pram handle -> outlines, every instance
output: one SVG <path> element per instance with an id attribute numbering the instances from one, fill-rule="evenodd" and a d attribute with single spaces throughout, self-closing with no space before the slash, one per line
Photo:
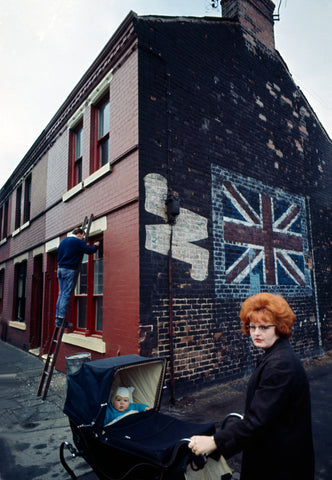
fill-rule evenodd
<path id="1" fill-rule="evenodd" d="M 233 412 L 229 414 L 224 418 L 221 428 L 223 429 L 226 425 L 229 419 L 232 418 L 237 418 L 241 420 L 243 419 L 243 415 L 236 413 Z"/>

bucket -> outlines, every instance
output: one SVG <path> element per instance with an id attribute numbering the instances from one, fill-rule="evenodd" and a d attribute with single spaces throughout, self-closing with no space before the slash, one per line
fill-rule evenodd
<path id="1" fill-rule="evenodd" d="M 65 357 L 66 365 L 66 370 L 67 376 L 73 374 L 79 370 L 83 364 L 83 363 L 87 362 L 91 360 L 91 353 L 86 352 L 83 352 L 75 354 Z"/>

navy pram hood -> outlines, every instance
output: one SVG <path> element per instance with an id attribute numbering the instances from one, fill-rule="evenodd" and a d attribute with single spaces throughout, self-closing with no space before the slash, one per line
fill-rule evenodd
<path id="1" fill-rule="evenodd" d="M 104 471 L 119 470 L 118 478 L 131 468 L 137 468 L 143 460 L 149 464 L 171 472 L 175 468 L 184 471 L 188 462 L 188 456 L 192 453 L 187 449 L 188 439 L 193 435 L 212 435 L 215 430 L 214 424 L 197 424 L 184 421 L 159 412 L 160 403 L 166 368 L 166 358 L 149 358 L 136 355 L 128 355 L 83 363 L 79 370 L 67 377 L 67 395 L 63 411 L 69 417 L 75 443 L 95 469 Z M 138 402 L 149 404 L 151 410 L 126 416 L 115 423 L 104 427 L 104 418 L 106 407 L 112 392 L 120 384 L 127 387 L 132 386 L 136 389 Z M 169 472 L 169 478 L 173 478 Z"/>

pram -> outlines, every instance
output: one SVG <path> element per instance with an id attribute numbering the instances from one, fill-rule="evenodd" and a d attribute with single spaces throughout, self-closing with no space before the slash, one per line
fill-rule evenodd
<path id="1" fill-rule="evenodd" d="M 60 461 L 73 480 L 77 478 L 65 459 L 64 453 L 66 448 L 70 451 L 72 457 L 82 456 L 100 480 L 176 480 L 200 478 L 229 480 L 233 476 L 224 458 L 208 459 L 204 456 L 195 456 L 188 447 L 189 439 L 192 435 L 212 435 L 215 430 L 214 424 L 198 424 L 187 422 L 159 412 L 166 369 L 166 358 L 148 358 L 136 355 L 127 355 L 83 363 L 78 371 L 67 376 L 67 395 L 63 412 L 68 416 L 75 446 L 63 441 L 60 447 Z M 149 405 L 150 410 L 125 416 L 108 426 L 103 426 L 106 408 L 113 392 L 118 386 L 133 387 L 133 402 Z M 207 474 L 199 476 L 199 470 Z"/>

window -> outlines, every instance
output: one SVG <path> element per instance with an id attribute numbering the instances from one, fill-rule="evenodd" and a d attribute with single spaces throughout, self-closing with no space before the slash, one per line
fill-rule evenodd
<path id="1" fill-rule="evenodd" d="M 26 281 L 27 263 L 25 260 L 24 262 L 17 264 L 15 268 L 15 282 L 16 286 L 15 299 L 15 320 L 17 321 L 24 322 L 25 320 L 26 286 Z"/>
<path id="2" fill-rule="evenodd" d="M 82 180 L 82 174 L 83 152 L 83 122 L 80 122 L 74 129 L 70 130 L 69 145 L 69 170 L 68 187 L 69 189 L 80 183 Z"/>
<path id="3" fill-rule="evenodd" d="M 1 269 L 0 272 L 0 313 L 2 313 L 3 309 L 3 300 L 4 294 L 3 296 L 4 288 L 4 274 L 5 270 L 3 269 Z"/>
<path id="4" fill-rule="evenodd" d="M 100 164 L 100 167 L 104 165 L 108 162 L 109 156 L 109 140 L 110 118 L 110 104 L 108 100 L 100 106 L 98 114 L 98 146 L 99 154 L 98 156 Z"/>
<path id="5" fill-rule="evenodd" d="M 90 168 L 92 173 L 100 168 L 104 165 L 109 162 L 109 141 L 110 119 L 110 104 L 109 97 L 105 96 L 101 102 L 92 109 L 92 134 L 93 136 L 91 144 L 92 148 L 91 162 Z"/>
<path id="6" fill-rule="evenodd" d="M 20 185 L 17 190 L 16 193 L 16 203 L 15 222 L 15 229 L 17 229 L 20 227 L 21 223 L 21 219 L 22 203 L 22 185 Z"/>
<path id="7" fill-rule="evenodd" d="M 24 223 L 28 222 L 30 220 L 31 200 L 31 175 L 29 175 L 26 180 L 25 182 L 25 186 L 24 205 Z"/>
<path id="8" fill-rule="evenodd" d="M 8 200 L 7 200 L 4 205 L 3 204 L 0 208 L 0 240 L 2 240 L 6 238 L 7 237 L 8 217 Z"/>
<path id="9" fill-rule="evenodd" d="M 84 255 L 78 280 L 75 292 L 75 310 L 74 317 L 76 320 L 76 326 L 77 330 L 84 330 L 87 335 L 102 332 L 103 292 L 103 253 L 102 242 L 96 253 L 92 255 Z M 94 242 L 98 240 L 101 242 L 101 239 L 94 239 Z"/>
<path id="10" fill-rule="evenodd" d="M 2 234 L 2 238 L 6 238 L 8 233 L 8 215 L 9 205 L 9 201 L 7 200 L 5 204 L 3 219 L 3 225 Z"/>

